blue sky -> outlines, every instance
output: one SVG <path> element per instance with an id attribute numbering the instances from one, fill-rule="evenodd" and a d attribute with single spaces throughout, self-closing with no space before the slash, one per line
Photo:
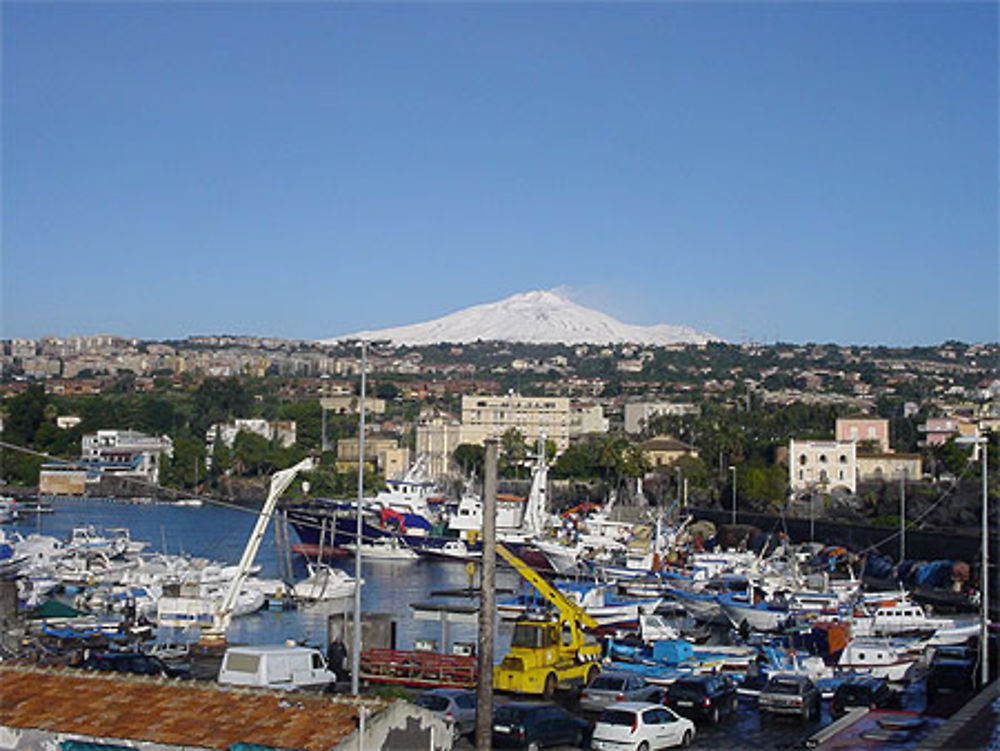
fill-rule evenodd
<path id="1" fill-rule="evenodd" d="M 108 332 L 156 339 L 222 332 L 312 338 L 419 321 L 530 289 L 567 287 L 576 299 L 632 323 L 679 323 L 738 339 L 905 344 L 998 339 L 997 8 L 993 3 L 529 4 L 5 3 L 3 7 L 2 337 Z"/>

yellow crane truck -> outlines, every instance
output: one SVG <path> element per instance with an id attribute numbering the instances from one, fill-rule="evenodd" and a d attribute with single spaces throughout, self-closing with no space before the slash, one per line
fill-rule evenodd
<path id="1" fill-rule="evenodd" d="M 500 543 L 496 547 L 497 553 L 537 590 L 554 608 L 554 614 L 526 614 L 516 622 L 510 649 L 500 665 L 494 667 L 493 688 L 498 690 L 551 697 L 557 688 L 567 688 L 588 683 L 600 670 L 601 646 L 595 637 L 583 629 L 594 629 L 599 624 L 578 605 Z"/>

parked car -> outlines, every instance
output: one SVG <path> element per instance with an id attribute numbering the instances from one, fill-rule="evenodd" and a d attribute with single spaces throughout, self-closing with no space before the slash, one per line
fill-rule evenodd
<path id="1" fill-rule="evenodd" d="M 476 694 L 472 690 L 440 688 L 427 691 L 421 694 L 413 700 L 416 705 L 442 715 L 450 723 L 456 738 L 463 735 L 475 732 L 476 718 Z"/>
<path id="2" fill-rule="evenodd" d="M 591 746 L 596 751 L 650 751 L 677 746 L 688 746 L 695 736 L 695 725 L 690 719 L 682 717 L 669 708 L 658 704 L 637 702 L 624 702 L 612 705 L 603 711 L 593 731 Z"/>
<path id="3" fill-rule="evenodd" d="M 937 652 L 932 659 L 925 678 L 925 686 L 927 701 L 932 701 L 941 693 L 973 692 L 977 689 L 979 673 L 978 658 L 963 656 L 956 652 Z"/>
<path id="4" fill-rule="evenodd" d="M 492 745 L 498 748 L 524 748 L 533 751 L 547 746 L 568 745 L 583 746 L 590 733 L 590 724 L 571 714 L 557 704 L 520 702 L 496 706 L 493 715 Z"/>
<path id="5" fill-rule="evenodd" d="M 718 675 L 701 675 L 677 680 L 668 687 L 663 703 L 681 715 L 694 719 L 705 719 L 715 724 L 719 722 L 722 716 L 734 714 L 739 703 L 735 685 L 728 676 Z"/>
<path id="6" fill-rule="evenodd" d="M 580 693 L 579 704 L 581 711 L 599 712 L 616 702 L 628 701 L 633 702 L 654 702 L 659 700 L 662 694 L 662 688 L 650 684 L 641 676 L 625 671 L 611 671 L 598 674 Z"/>
<path id="7" fill-rule="evenodd" d="M 778 674 L 771 677 L 758 698 L 758 704 L 762 715 L 771 714 L 800 715 L 803 720 L 818 718 L 820 713 L 820 693 L 812 680 L 805 676 L 792 674 Z"/>
<path id="8" fill-rule="evenodd" d="M 849 677 L 837 687 L 831 702 L 831 712 L 834 717 L 842 716 L 850 709 L 860 707 L 875 709 L 895 708 L 898 704 L 898 699 L 885 678 L 879 678 L 871 676 L 858 675 Z"/>
<path id="9" fill-rule="evenodd" d="M 84 669 L 90 670 L 175 678 L 191 678 L 190 671 L 186 668 L 167 665 L 158 657 L 138 652 L 117 652 L 103 651 L 90 654 L 79 666 Z"/>

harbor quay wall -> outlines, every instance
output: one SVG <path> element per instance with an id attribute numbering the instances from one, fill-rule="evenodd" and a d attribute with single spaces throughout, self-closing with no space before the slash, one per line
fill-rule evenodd
<path id="1" fill-rule="evenodd" d="M 843 523 L 817 518 L 814 523 L 813 539 L 824 544 L 842 546 L 853 552 L 870 552 L 896 559 L 899 552 L 898 528 Z M 921 560 L 948 559 L 965 561 L 971 565 L 979 560 L 981 539 L 979 535 L 940 531 L 906 530 L 906 555 L 908 559 Z M 737 523 L 755 526 L 763 532 L 785 532 L 794 543 L 810 541 L 810 519 L 788 517 L 737 510 Z M 732 510 L 693 508 L 689 511 L 697 519 L 706 519 L 718 525 L 728 525 L 732 519 Z"/>

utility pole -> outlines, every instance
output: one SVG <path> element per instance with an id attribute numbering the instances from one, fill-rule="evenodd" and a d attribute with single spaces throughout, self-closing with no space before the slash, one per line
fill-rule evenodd
<path id="1" fill-rule="evenodd" d="M 478 648 L 477 653 L 478 665 L 475 743 L 477 751 L 488 751 L 492 748 L 494 623 L 496 610 L 495 579 L 496 555 L 496 515 L 498 476 L 498 447 L 496 439 L 487 439 L 485 443 L 485 457 L 482 526 L 482 558 L 480 582 L 480 602 L 478 624 Z"/>
<path id="2" fill-rule="evenodd" d="M 980 687 L 985 688 L 989 681 L 989 632 L 988 625 L 990 613 L 989 608 L 989 549 L 988 526 L 988 481 L 987 462 L 989 443 L 989 439 L 987 435 L 982 439 L 981 448 L 982 480 L 982 551 L 981 594 L 982 616 L 980 639 L 981 667 L 981 678 Z"/>
<path id="3" fill-rule="evenodd" d="M 732 473 L 732 524 L 735 525 L 737 521 L 737 491 L 736 484 L 737 478 L 735 465 L 730 465 L 729 469 Z"/>
<path id="4" fill-rule="evenodd" d="M 363 504 L 363 479 L 365 423 L 366 359 L 366 342 L 361 342 L 361 388 L 359 418 L 358 451 L 357 496 L 355 551 L 355 588 L 352 645 L 351 693 L 356 696 L 360 695 L 360 655 L 362 646 L 361 633 L 361 602 L 362 556 Z"/>

